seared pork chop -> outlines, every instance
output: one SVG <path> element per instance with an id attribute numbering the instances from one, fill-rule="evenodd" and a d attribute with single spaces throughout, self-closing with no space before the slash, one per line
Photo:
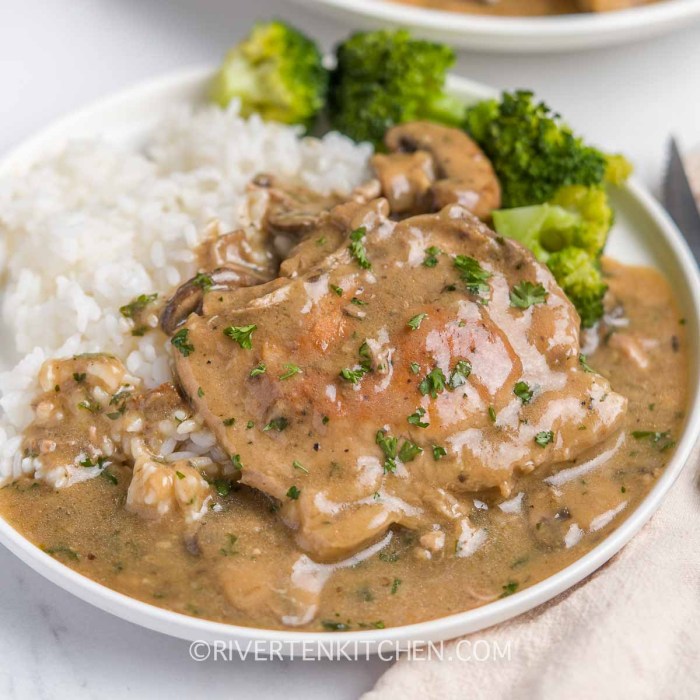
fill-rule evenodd
<path id="1" fill-rule="evenodd" d="M 547 269 L 519 244 L 497 236 L 461 205 L 449 205 L 440 212 L 391 222 L 385 199 L 367 204 L 347 203 L 326 214 L 281 267 L 281 277 L 266 284 L 237 290 L 211 288 L 205 295 L 202 315 L 192 314 L 177 335 L 176 370 L 184 390 L 241 472 L 241 481 L 275 498 L 284 521 L 296 531 L 297 543 L 318 561 L 332 561 L 356 552 L 381 536 L 394 522 L 415 529 L 441 520 L 463 518 L 468 509 L 460 500 L 466 493 L 495 488 L 507 496 L 514 474 L 575 457 L 617 430 L 627 401 L 612 391 L 608 382 L 579 362 L 579 317 Z"/>

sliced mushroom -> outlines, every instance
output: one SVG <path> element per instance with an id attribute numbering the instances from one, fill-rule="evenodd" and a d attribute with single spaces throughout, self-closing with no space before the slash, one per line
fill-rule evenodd
<path id="1" fill-rule="evenodd" d="M 389 151 L 394 154 L 425 152 L 432 157 L 435 173 L 435 181 L 429 189 L 432 196 L 431 208 L 436 211 L 452 203 L 461 204 L 480 218 L 487 219 L 492 211 L 500 206 L 500 185 L 490 162 L 475 142 L 459 129 L 452 128 L 429 122 L 418 121 L 396 126 L 386 133 L 385 142 Z M 404 163 L 415 170 L 416 162 L 404 159 Z M 389 196 L 389 192 L 385 189 L 385 195 Z"/>
<path id="2" fill-rule="evenodd" d="M 261 284 L 268 281 L 268 277 L 258 274 L 251 269 L 243 266 L 231 264 L 227 267 L 218 269 L 206 274 L 201 273 L 181 285 L 162 310 L 160 318 L 160 326 L 167 335 L 172 335 L 186 320 L 193 313 L 201 313 L 205 293 L 211 290 L 229 290 Z"/>
<path id="3" fill-rule="evenodd" d="M 429 212 L 433 205 L 432 188 L 436 180 L 434 160 L 431 154 L 425 151 L 417 151 L 410 153 L 374 154 L 371 162 L 381 184 L 382 191 L 388 200 L 393 214 L 400 215 Z"/>
<path id="4" fill-rule="evenodd" d="M 301 237 L 308 233 L 316 224 L 321 215 L 345 200 L 336 194 L 322 195 L 303 187 L 295 186 L 279 186 L 273 176 L 262 174 L 253 179 L 252 187 L 267 189 L 269 197 L 268 208 L 265 215 L 264 224 L 270 235 L 285 235 L 297 238 Z"/>

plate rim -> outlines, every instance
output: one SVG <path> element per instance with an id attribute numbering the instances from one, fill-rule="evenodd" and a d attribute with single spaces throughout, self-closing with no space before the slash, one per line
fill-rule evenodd
<path id="1" fill-rule="evenodd" d="M 646 524 L 682 471 L 700 432 L 700 390 L 696 389 L 695 397 L 690 396 L 686 423 L 672 459 L 650 492 L 625 521 L 589 553 L 543 581 L 510 596 L 478 608 L 427 621 L 379 630 L 336 632 L 313 632 L 254 628 L 196 618 L 154 606 L 113 590 L 67 567 L 25 538 L 0 516 L 0 543 L 40 575 L 77 597 L 111 614 L 139 625 L 171 636 L 191 640 L 265 643 L 284 656 L 315 653 L 329 646 L 350 642 L 364 645 L 368 653 L 378 653 L 382 643 L 428 642 L 449 639 L 486 628 L 532 609 L 570 588 L 608 561 Z M 0 157 L 0 178 L 28 167 L 44 152 L 56 147 L 56 139 L 66 140 L 68 132 L 93 114 L 161 93 L 167 97 L 173 90 L 198 95 L 213 72 L 211 65 L 180 71 L 146 81 L 98 100 L 54 122 Z M 624 188 L 645 214 L 656 224 L 684 278 L 689 290 L 690 329 L 696 330 L 700 324 L 700 273 L 685 241 L 669 216 L 643 185 L 633 178 Z M 447 86 L 452 91 L 478 100 L 497 93 L 493 88 L 452 74 Z M 691 373 L 699 374 L 700 351 L 691 366 Z"/>

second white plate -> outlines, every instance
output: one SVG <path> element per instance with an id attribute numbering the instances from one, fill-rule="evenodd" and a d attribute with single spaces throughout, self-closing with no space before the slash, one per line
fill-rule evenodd
<path id="1" fill-rule="evenodd" d="M 664 0 L 632 9 L 602 13 L 588 13 L 554 16 L 532 17 L 511 17 L 487 16 L 427 9 L 385 0 L 295 0 L 303 5 L 325 13 L 348 25 L 366 28 L 405 27 L 418 36 L 474 50 L 503 53 L 535 53 L 578 50 L 625 43 L 657 35 L 687 26 L 689 22 L 700 19 L 700 0 Z"/>

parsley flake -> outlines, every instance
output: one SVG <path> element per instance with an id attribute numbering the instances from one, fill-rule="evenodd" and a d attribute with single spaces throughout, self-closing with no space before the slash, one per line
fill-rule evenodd
<path id="1" fill-rule="evenodd" d="M 192 283 L 201 288 L 205 292 L 209 291 L 213 285 L 213 281 L 210 276 L 200 272 L 193 278 Z"/>
<path id="2" fill-rule="evenodd" d="M 426 412 L 424 408 L 420 407 L 419 406 L 413 414 L 409 415 L 407 419 L 408 423 L 416 426 L 420 428 L 427 428 L 430 423 L 422 422 L 422 418 Z"/>
<path id="3" fill-rule="evenodd" d="M 454 260 L 454 265 L 460 272 L 460 276 L 462 280 L 466 285 L 468 291 L 473 294 L 484 297 L 489 294 L 490 288 L 488 282 L 492 275 L 487 270 L 483 269 L 477 260 L 471 257 L 462 255 L 457 255 Z"/>
<path id="4" fill-rule="evenodd" d="M 593 373 L 594 371 L 588 363 L 587 356 L 584 354 L 579 354 L 579 363 L 583 369 L 587 373 Z"/>
<path id="5" fill-rule="evenodd" d="M 126 318 L 133 319 L 135 315 L 157 299 L 158 293 L 152 294 L 141 294 L 129 303 L 123 306 L 121 306 L 119 310 L 122 316 Z"/>
<path id="6" fill-rule="evenodd" d="M 519 398 L 520 398 L 523 404 L 528 404 L 531 400 L 533 396 L 533 391 L 527 383 L 523 381 L 519 381 L 514 385 L 513 393 Z"/>
<path id="7" fill-rule="evenodd" d="M 554 433 L 551 431 L 542 431 L 536 434 L 534 439 L 535 443 L 541 447 L 545 447 L 554 441 Z"/>
<path id="8" fill-rule="evenodd" d="M 514 286 L 510 292 L 510 302 L 513 307 L 522 309 L 526 309 L 533 305 L 546 303 L 548 293 L 542 284 L 533 284 L 528 281 L 524 281 L 519 284 Z"/>
<path id="9" fill-rule="evenodd" d="M 465 384 L 472 371 L 472 366 L 467 360 L 461 360 L 457 362 L 449 380 L 449 386 L 451 389 L 455 389 Z"/>
<path id="10" fill-rule="evenodd" d="M 435 267 L 438 263 L 438 256 L 443 253 L 439 248 L 434 246 L 430 246 L 425 250 L 426 256 L 422 264 L 426 267 L 431 268 Z"/>
<path id="11" fill-rule="evenodd" d="M 249 376 L 251 377 L 255 377 L 261 375 L 265 373 L 267 368 L 266 367 L 265 363 L 260 362 L 256 367 L 252 369 Z"/>
<path id="12" fill-rule="evenodd" d="M 301 490 L 297 488 L 297 487 L 293 485 L 288 490 L 286 494 L 289 499 L 294 500 L 298 500 L 299 497 L 301 493 Z"/>
<path id="13" fill-rule="evenodd" d="M 419 390 L 422 395 L 430 394 L 433 399 L 437 398 L 438 393 L 440 393 L 446 389 L 446 378 L 441 369 L 436 367 L 430 371 L 420 383 L 419 386 Z"/>
<path id="14" fill-rule="evenodd" d="M 436 445 L 432 445 L 432 452 L 434 460 L 437 461 L 446 456 L 447 454 L 446 450 L 444 447 Z"/>
<path id="15" fill-rule="evenodd" d="M 422 322 L 429 315 L 426 313 L 420 313 L 408 320 L 407 326 L 414 330 L 418 330 Z"/>
<path id="16" fill-rule="evenodd" d="M 360 227 L 351 232 L 349 250 L 352 256 L 361 268 L 366 269 L 371 269 L 371 264 L 367 257 L 365 248 L 362 240 L 366 234 L 366 227 Z"/>
<path id="17" fill-rule="evenodd" d="M 285 371 L 279 378 L 281 380 L 286 380 L 298 374 L 302 373 L 301 368 L 295 364 L 291 363 L 287 363 L 284 365 Z"/>
<path id="18" fill-rule="evenodd" d="M 278 417 L 271 420 L 267 423 L 263 429 L 264 432 L 275 430 L 279 432 L 283 431 L 289 424 L 288 420 L 284 417 Z M 249 421 L 249 427 L 253 427 L 251 426 Z"/>
<path id="19" fill-rule="evenodd" d="M 252 349 L 252 334 L 257 328 L 256 323 L 244 326 L 230 326 L 224 329 L 224 335 L 237 342 L 242 349 Z"/>
<path id="20" fill-rule="evenodd" d="M 293 468 L 301 471 L 307 474 L 309 474 L 309 470 L 305 467 L 297 460 L 293 460 L 292 464 Z"/>
<path id="21" fill-rule="evenodd" d="M 193 345 L 188 342 L 189 329 L 183 328 L 176 332 L 171 339 L 171 343 L 184 357 L 188 357 L 195 349 Z"/>

